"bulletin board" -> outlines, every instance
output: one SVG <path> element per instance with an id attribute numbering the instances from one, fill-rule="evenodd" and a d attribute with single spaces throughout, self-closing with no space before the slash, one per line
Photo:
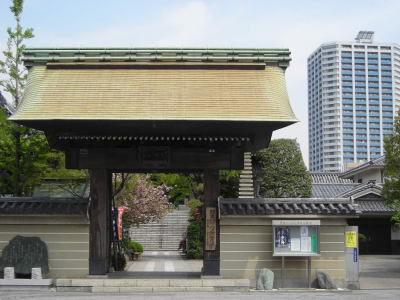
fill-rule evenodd
<path id="1" fill-rule="evenodd" d="M 320 239 L 319 234 L 320 220 L 273 220 L 273 256 L 320 256 Z"/>

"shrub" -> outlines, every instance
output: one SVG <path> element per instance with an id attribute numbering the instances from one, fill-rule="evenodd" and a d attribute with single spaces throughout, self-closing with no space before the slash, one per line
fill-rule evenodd
<path id="1" fill-rule="evenodd" d="M 359 232 L 358 238 L 359 236 L 359 242 L 362 243 L 369 241 L 368 240 L 366 236 L 364 234 L 360 233 Z"/>
<path id="2" fill-rule="evenodd" d="M 201 221 L 199 220 L 192 220 L 190 224 L 188 225 L 187 230 L 187 249 L 186 254 L 188 258 L 197 259 L 201 259 L 202 257 L 202 252 L 203 244 L 201 232 Z"/>
<path id="3" fill-rule="evenodd" d="M 142 245 L 138 242 L 133 241 L 129 242 L 129 248 L 130 248 L 132 252 L 137 253 L 143 253 L 144 249 Z"/>
<path id="4" fill-rule="evenodd" d="M 130 243 L 130 239 L 128 238 L 122 238 L 121 242 L 121 246 L 122 250 L 126 255 L 130 256 L 131 254 L 131 250 L 132 250 L 129 245 Z"/>
<path id="5" fill-rule="evenodd" d="M 203 204 L 200 200 L 193 198 L 191 198 L 187 203 L 186 205 L 189 207 L 191 212 L 195 211 L 197 208 L 202 206 Z"/>

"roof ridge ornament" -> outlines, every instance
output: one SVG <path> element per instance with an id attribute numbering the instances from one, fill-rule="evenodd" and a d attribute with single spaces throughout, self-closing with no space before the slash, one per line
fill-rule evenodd
<path id="1" fill-rule="evenodd" d="M 103 49 L 89 48 L 26 48 L 23 54 L 23 60 L 26 66 L 41 65 L 51 62 L 65 63 L 66 62 L 164 62 L 208 62 L 241 63 L 245 62 L 250 63 L 255 63 L 276 64 L 283 68 L 287 67 L 291 59 L 289 50 L 285 48 L 218 48 L 199 48 L 195 49 L 191 48 L 107 48 Z"/>

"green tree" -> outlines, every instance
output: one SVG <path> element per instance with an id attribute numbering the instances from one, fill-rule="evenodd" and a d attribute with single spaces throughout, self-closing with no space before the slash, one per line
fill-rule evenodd
<path id="1" fill-rule="evenodd" d="M 168 196 L 171 202 L 176 206 L 180 204 L 183 204 L 185 199 L 191 200 L 192 199 L 201 199 L 203 194 L 203 178 L 202 173 L 190 173 L 172 174 L 159 173 L 150 175 L 151 180 L 157 185 L 165 184 L 171 188 L 168 193 Z M 236 198 L 238 195 L 239 179 L 240 171 L 235 171 L 221 170 L 219 175 L 220 181 L 220 196 L 224 198 Z"/>
<path id="2" fill-rule="evenodd" d="M 183 204 L 185 199 L 199 198 L 203 191 L 203 187 L 202 178 L 201 174 L 188 173 L 182 174 L 173 174 L 157 173 L 150 176 L 151 180 L 155 185 L 159 185 L 164 184 L 171 188 L 168 192 L 168 197 L 172 203 L 176 206 L 180 204 Z"/>
<path id="3" fill-rule="evenodd" d="M 239 187 L 239 181 L 240 171 L 232 170 L 221 170 L 219 173 L 220 191 L 219 193 L 222 198 L 236 198 L 238 197 Z"/>
<path id="4" fill-rule="evenodd" d="M 385 180 L 383 188 L 383 196 L 385 200 L 386 205 L 396 210 L 397 211 L 392 218 L 396 223 L 400 225 L 400 112 L 394 121 L 393 135 L 390 137 L 385 139 L 384 146 L 386 152 L 385 157 L 385 161 L 384 172 Z"/>
<path id="5" fill-rule="evenodd" d="M 2 112 L 1 123 L 2 136 L 6 139 L 2 144 L 3 155 L 7 155 L 7 157 L 2 156 L 1 165 L 13 174 L 8 180 L 12 187 L 14 196 L 21 196 L 26 194 L 29 190 L 28 186 L 34 183 L 30 173 L 37 173 L 38 161 L 34 159 L 41 157 L 42 150 L 46 147 L 47 144 L 43 136 L 27 128 L 13 124 L 4 119 L 4 112 Z M 21 16 L 23 9 L 23 0 L 13 0 L 10 9 L 15 18 L 16 24 L 14 28 L 7 28 L 8 37 L 6 50 L 2 52 L 4 56 L 4 60 L 0 60 L 0 72 L 5 76 L 0 81 L 0 86 L 11 96 L 14 109 L 20 104 L 27 76 L 27 73 L 22 64 L 22 55 L 25 48 L 24 41 L 33 37 L 33 28 L 24 29 L 21 25 Z"/>
<path id="6" fill-rule="evenodd" d="M 6 119 L 5 113 L 1 110 L 0 115 L 0 170 L 9 175 L 3 178 L 0 182 L 0 194 L 14 194 L 14 196 L 27 196 L 31 195 L 33 188 L 48 171 L 47 157 L 50 150 L 44 135 L 26 128 L 14 124 Z M 18 162 L 15 161 L 17 156 Z"/>
<path id="7" fill-rule="evenodd" d="M 260 196 L 270 198 L 299 197 L 311 197 L 311 177 L 304 164 L 299 146 L 295 139 L 277 139 L 271 141 L 269 147 L 253 154 L 253 165 L 256 176 L 256 180 L 260 182 Z"/>
<path id="8" fill-rule="evenodd" d="M 7 49 L 2 52 L 5 58 L 3 61 L 0 61 L 0 72 L 6 75 L 4 79 L 0 80 L 0 84 L 4 89 L 4 91 L 10 94 L 12 98 L 14 107 L 19 107 L 27 76 L 27 73 L 22 63 L 22 56 L 25 48 L 24 41 L 34 37 L 32 28 L 24 29 L 21 25 L 21 16 L 23 9 L 23 0 L 13 0 L 10 9 L 15 18 L 16 24 L 15 28 L 7 28 L 8 39 L 7 42 Z"/>

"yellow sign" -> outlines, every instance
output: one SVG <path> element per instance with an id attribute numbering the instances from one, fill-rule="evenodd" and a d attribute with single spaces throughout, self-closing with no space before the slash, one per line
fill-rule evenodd
<path id="1" fill-rule="evenodd" d="M 357 246 L 357 235 L 355 231 L 350 231 L 345 233 L 346 245 L 347 248 L 356 248 Z"/>

